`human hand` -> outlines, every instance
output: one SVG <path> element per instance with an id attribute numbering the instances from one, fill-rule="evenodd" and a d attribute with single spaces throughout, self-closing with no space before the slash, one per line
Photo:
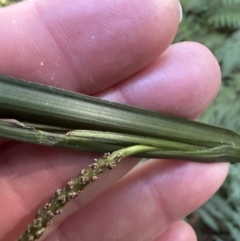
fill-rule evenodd
<path id="1" fill-rule="evenodd" d="M 220 71 L 216 60 L 206 48 L 198 44 L 187 42 L 170 45 L 179 24 L 179 9 L 177 0 L 163 1 L 144 0 L 114 1 L 106 0 L 100 1 L 31 0 L 0 10 L 0 73 L 54 86 L 119 102 L 193 119 L 200 115 L 216 96 L 220 83 Z M 170 161 L 151 160 L 135 167 L 139 159 L 128 159 L 119 164 L 113 171 L 107 171 L 96 182 L 91 184 L 78 198 L 70 202 L 64 209 L 63 214 L 56 218 L 43 237 L 44 241 L 100 240 L 112 240 L 181 241 L 196 240 L 195 234 L 189 225 L 179 220 L 199 207 L 219 188 L 227 174 L 229 164 L 201 164 L 182 161 Z M 47 202 L 57 188 L 62 186 L 82 168 L 91 163 L 96 155 L 67 150 L 1 140 L 0 150 L 0 240 L 5 241 L 15 240 L 25 229 L 26 225 L 32 221 L 37 210 Z"/>

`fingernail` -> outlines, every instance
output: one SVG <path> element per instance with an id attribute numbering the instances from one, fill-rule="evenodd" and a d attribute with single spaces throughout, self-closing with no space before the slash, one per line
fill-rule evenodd
<path id="1" fill-rule="evenodd" d="M 182 7 L 180 1 L 179 2 L 179 8 L 180 14 L 180 18 L 179 22 L 183 21 L 182 20 L 183 14 Z"/>

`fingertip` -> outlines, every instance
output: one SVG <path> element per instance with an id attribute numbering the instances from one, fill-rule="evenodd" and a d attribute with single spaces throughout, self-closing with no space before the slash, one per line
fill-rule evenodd
<path id="1" fill-rule="evenodd" d="M 182 218 L 189 214 L 198 208 L 210 198 L 219 188 L 225 180 L 229 170 L 229 163 L 204 163 L 188 162 L 177 160 L 168 160 L 164 161 L 156 160 L 152 160 L 143 164 L 135 175 L 138 175 L 147 180 L 146 183 L 150 185 L 152 190 L 156 197 L 160 206 L 164 207 L 165 215 L 169 223 Z"/>
<path id="2" fill-rule="evenodd" d="M 187 58 L 189 62 L 193 62 L 195 63 L 197 68 L 198 68 L 198 72 L 201 76 L 205 72 L 211 74 L 211 76 L 214 82 L 213 85 L 214 85 L 216 90 L 218 90 L 221 84 L 221 71 L 220 66 L 216 58 L 209 48 L 202 44 L 197 42 L 187 41 L 183 41 L 185 42 L 180 42 L 172 45 L 174 52 L 174 48 L 178 48 L 179 50 L 178 54 L 183 56 L 182 57 L 184 62 Z M 214 69 L 214 72 L 210 71 Z"/>
<path id="3" fill-rule="evenodd" d="M 156 241 L 174 241 L 197 241 L 197 238 L 195 233 L 192 227 L 187 223 L 183 221 L 177 221 L 168 227 L 166 231 L 155 240 Z"/>
<path id="4" fill-rule="evenodd" d="M 144 69 L 128 79 L 100 94 L 102 98 L 145 108 L 187 118 L 194 119 L 200 115 L 211 103 L 217 94 L 221 83 L 221 74 L 219 64 L 211 52 L 207 48 L 200 44 L 192 42 L 184 42 L 170 46 L 159 58 Z"/>
<path id="5" fill-rule="evenodd" d="M 185 82 L 187 87 L 188 87 L 186 92 L 182 92 L 182 98 L 184 99 L 183 95 L 186 94 L 186 104 L 190 99 L 190 106 L 188 106 L 188 112 L 186 112 L 188 118 L 195 119 L 204 112 L 204 111 L 213 101 L 216 97 L 220 88 L 221 82 L 221 70 L 219 64 L 217 60 L 211 51 L 205 46 L 199 43 L 195 42 L 181 42 L 183 43 L 174 44 L 170 51 L 174 51 L 176 48 L 178 49 L 179 61 L 182 61 L 182 66 L 178 66 L 180 67 L 178 72 L 179 74 L 180 81 Z M 187 70 L 187 75 L 184 74 Z M 183 67 L 185 62 L 185 68 Z M 186 79 L 183 79 L 184 75 Z"/>
<path id="6" fill-rule="evenodd" d="M 175 77 L 170 79 L 174 81 L 175 89 L 173 87 L 174 93 L 169 93 L 173 98 L 173 103 L 180 114 L 182 112 L 181 116 L 193 119 L 197 118 L 206 108 L 210 105 L 217 95 L 221 84 L 221 72 L 219 64 L 215 57 L 209 49 L 205 46 L 199 43 L 193 42 L 183 42 L 172 45 L 166 53 L 168 55 L 174 55 L 175 59 L 173 65 L 172 72 L 175 71 Z M 184 89 L 181 87 L 183 86 L 187 87 Z M 164 64 L 168 63 L 168 60 L 164 63 Z M 176 94 L 178 90 L 179 95 Z M 170 57 L 170 63 L 172 60 Z M 163 63 L 164 61 L 164 55 L 163 58 Z M 178 79 L 175 78 L 178 76 Z M 176 99 L 173 97 L 176 96 Z M 168 56 L 166 56 L 167 60 Z M 187 108 L 183 107 L 186 106 Z"/>

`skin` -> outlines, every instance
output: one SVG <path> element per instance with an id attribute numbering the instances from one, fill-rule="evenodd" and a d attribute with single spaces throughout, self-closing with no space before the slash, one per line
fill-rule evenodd
<path id="1" fill-rule="evenodd" d="M 177 0 L 134 0 L 122 1 L 72 0 L 70 5 L 68 0 L 31 0 L 0 10 L 0 27 L 1 31 L 0 46 L 0 73 L 83 93 L 97 96 L 106 99 L 193 119 L 200 115 L 214 99 L 220 86 L 221 73 L 216 60 L 207 48 L 197 43 L 187 42 L 171 45 L 179 24 L 179 9 Z M 94 240 L 141 241 L 195 241 L 196 237 L 191 227 L 180 219 L 192 212 L 207 201 L 221 185 L 228 172 L 228 164 L 203 164 L 187 162 L 183 160 L 176 161 L 168 160 L 152 160 L 137 166 L 138 159 L 127 159 L 121 163 L 112 171 L 108 171 L 92 184 L 76 199 L 68 204 L 62 215 L 56 218 L 41 240 L 50 241 Z M 70 178 L 76 175 L 80 169 L 91 163 L 95 156 L 91 154 L 14 142 L 1 139 L 0 143 L 0 240 L 5 241 L 15 240 L 24 230 L 27 224 L 31 222 L 38 208 L 44 205 L 57 188 L 63 187 Z"/>

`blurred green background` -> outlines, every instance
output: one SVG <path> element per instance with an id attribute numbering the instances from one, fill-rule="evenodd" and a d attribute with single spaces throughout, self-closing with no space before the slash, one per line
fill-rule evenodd
<path id="1" fill-rule="evenodd" d="M 214 0 L 210 1 L 204 0 L 181 0 L 184 14 L 179 30 L 174 42 L 189 41 L 194 41 L 199 42 L 207 46 L 214 54 L 217 58 L 221 66 L 223 83 L 219 94 L 213 103 L 199 120 L 208 123 L 223 126 L 240 132 L 240 121 L 237 120 L 240 115 L 240 23 L 240 0 Z M 203 206 L 185 219 L 193 226 L 197 233 L 199 241 L 240 241 L 240 165 L 232 165 L 227 179 L 224 184 L 216 194 Z M 0 0 L 0 6 L 3 7 L 20 0 Z"/>
<path id="2" fill-rule="evenodd" d="M 223 83 L 220 91 L 216 99 L 213 103 L 199 120 L 211 124 L 223 126 L 240 132 L 240 121 L 237 120 L 240 115 L 240 22 L 240 0 L 214 0 L 210 1 L 204 0 L 180 0 L 183 7 L 184 14 L 175 42 L 188 41 L 194 41 L 199 42 L 205 45 L 212 51 L 219 61 L 222 71 L 222 79 Z M 195 229 L 197 233 L 199 241 L 240 241 L 240 165 L 236 164 L 231 166 L 230 172 L 227 179 L 224 184 L 220 189 L 207 203 L 194 213 L 186 218 Z"/>

